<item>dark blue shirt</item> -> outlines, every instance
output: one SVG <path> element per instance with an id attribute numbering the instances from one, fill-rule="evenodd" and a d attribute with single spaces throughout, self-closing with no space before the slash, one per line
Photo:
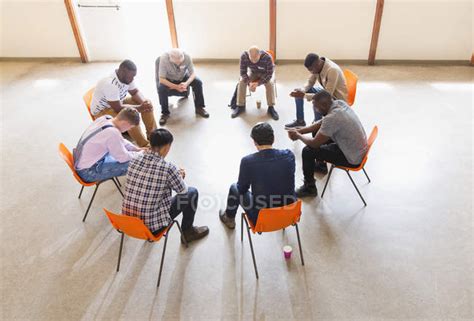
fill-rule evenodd
<path id="1" fill-rule="evenodd" d="M 237 185 L 240 194 L 246 194 L 251 188 L 255 210 L 248 213 L 256 219 L 259 209 L 264 208 L 278 207 L 292 203 L 296 200 L 295 191 L 295 156 L 291 150 L 266 149 L 253 154 L 248 155 L 241 160 L 239 177 Z"/>

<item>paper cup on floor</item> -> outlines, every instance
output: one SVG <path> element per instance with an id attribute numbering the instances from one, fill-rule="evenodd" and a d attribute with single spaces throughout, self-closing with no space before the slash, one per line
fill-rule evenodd
<path id="1" fill-rule="evenodd" d="M 288 245 L 286 246 L 284 246 L 283 249 L 285 259 L 290 259 L 291 257 L 292 251 L 292 247 Z"/>

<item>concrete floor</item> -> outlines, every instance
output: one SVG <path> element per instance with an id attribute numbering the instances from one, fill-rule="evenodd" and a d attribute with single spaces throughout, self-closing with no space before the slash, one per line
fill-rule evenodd
<path id="1" fill-rule="evenodd" d="M 469 67 L 415 66 L 345 66 L 356 72 L 360 78 L 355 108 L 368 132 L 377 123 L 380 133 L 366 167 L 373 181 L 368 185 L 362 173 L 356 173 L 354 177 L 368 203 L 365 209 L 344 172 L 335 172 L 324 199 L 305 200 L 300 228 L 306 264 L 301 266 L 297 252 L 289 262 L 283 259 L 281 247 L 286 244 L 297 245 L 293 229 L 253 237 L 261 279 L 256 282 L 247 239 L 241 245 L 239 230 L 227 231 L 217 218 L 217 209 L 223 206 L 228 186 L 236 180 L 241 157 L 255 150 L 248 133 L 254 123 L 268 119 L 263 108 L 257 111 L 252 97 L 245 116 L 231 121 L 227 106 L 238 75 L 236 64 L 198 64 L 197 70 L 204 82 L 205 95 L 211 119 L 195 118 L 191 102 L 183 102 L 173 110 L 168 127 L 176 136 L 169 160 L 187 169 L 187 183 L 200 189 L 200 205 L 195 223 L 210 225 L 210 236 L 184 249 L 175 230 L 170 237 L 161 286 L 155 290 L 163 242 L 153 244 L 126 238 L 121 272 L 115 272 L 120 236 L 110 225 L 101 208 L 120 211 L 121 197 L 110 182 L 101 186 L 87 221 L 82 224 L 81 219 L 92 193 L 92 187 L 78 200 L 79 186 L 56 151 L 59 141 L 72 148 L 90 121 L 82 101 L 83 93 L 116 67 L 116 63 L 30 62 L 1 62 L 1 266 L 2 320 L 409 320 L 473 320 L 473 215 L 472 211 L 473 69 Z M 292 149 L 297 156 L 297 183 L 301 183 L 301 142 L 291 143 L 282 127 L 294 118 L 294 105 L 287 93 L 304 82 L 307 74 L 302 66 L 288 64 L 277 66 L 279 122 L 270 121 L 276 132 L 276 147 Z M 151 64 L 139 64 L 138 82 L 142 90 L 154 103 L 159 118 L 158 100 L 154 86 L 154 70 Z M 311 119 L 311 108 L 306 104 L 307 121 Z M 325 178 L 317 177 L 321 193 Z M 257 96 L 265 97 L 261 88 Z"/>

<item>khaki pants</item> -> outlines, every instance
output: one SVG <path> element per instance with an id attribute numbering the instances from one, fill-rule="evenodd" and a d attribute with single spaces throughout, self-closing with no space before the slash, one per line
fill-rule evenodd
<path id="1" fill-rule="evenodd" d="M 241 78 L 238 85 L 237 96 L 237 106 L 245 106 L 246 97 L 246 93 L 248 85 L 249 84 L 245 83 Z M 266 98 L 268 106 L 274 106 L 275 104 L 274 82 L 272 78 L 266 83 L 264 84 L 266 92 Z M 250 72 L 249 76 L 250 82 L 254 82 L 261 78 L 262 74 L 258 73 L 254 73 Z"/>
<path id="2" fill-rule="evenodd" d="M 144 147 L 150 144 L 148 140 L 144 135 L 140 126 L 139 125 L 129 129 L 128 133 L 130 136 L 136 143 L 140 147 Z M 141 113 L 141 118 L 144 124 L 146 129 L 147 137 L 149 137 L 152 131 L 157 128 L 155 119 L 153 111 L 149 112 Z M 94 116 L 95 118 L 100 117 L 106 115 L 110 115 L 114 117 L 118 114 L 111 108 L 108 108 L 101 111 L 101 112 Z M 123 104 L 137 105 L 140 104 L 134 101 L 132 97 L 127 97 L 123 102 Z"/>

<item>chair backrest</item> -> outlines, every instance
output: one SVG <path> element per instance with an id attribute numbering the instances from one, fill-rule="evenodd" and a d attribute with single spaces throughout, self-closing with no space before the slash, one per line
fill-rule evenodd
<path id="1" fill-rule="evenodd" d="M 365 164 L 368 158 L 368 155 L 372 146 L 378 135 L 378 127 L 376 126 L 374 126 L 368 139 L 368 147 L 367 152 L 362 161 L 360 167 L 363 167 Z"/>
<path id="2" fill-rule="evenodd" d="M 301 215 L 301 200 L 297 200 L 297 201 L 291 204 L 285 206 L 274 208 L 269 208 L 261 209 L 258 215 L 258 218 L 255 227 L 255 232 L 269 232 L 283 229 L 284 228 L 296 223 L 300 221 L 299 220 Z"/>
<path id="3" fill-rule="evenodd" d="M 344 72 L 345 79 L 348 92 L 347 103 L 351 106 L 352 106 L 355 100 L 356 93 L 357 89 L 358 76 L 350 70 L 346 69 L 342 72 Z"/>
<path id="4" fill-rule="evenodd" d="M 92 120 L 94 121 L 95 119 L 91 112 L 91 104 L 93 95 L 95 88 L 96 87 L 94 87 L 90 89 L 84 94 L 83 99 L 86 106 L 88 112 Z"/>
<path id="5" fill-rule="evenodd" d="M 151 240 L 157 241 L 163 234 L 162 232 L 158 238 L 153 235 L 149 230 L 142 220 L 136 217 L 129 216 L 125 215 L 119 215 L 111 212 L 104 208 L 104 211 L 109 219 L 113 227 L 127 235 L 138 239 Z"/>
<path id="6" fill-rule="evenodd" d="M 59 153 L 61 157 L 62 157 L 69 167 L 73 174 L 73 175 L 78 182 L 82 185 L 87 185 L 85 186 L 96 184 L 94 183 L 85 183 L 77 173 L 74 167 L 74 164 L 73 155 L 63 143 L 59 143 Z"/>
<path id="7" fill-rule="evenodd" d="M 267 53 L 271 56 L 273 64 L 275 64 L 275 55 L 273 51 L 271 50 L 266 50 Z"/>
<path id="8" fill-rule="evenodd" d="M 159 72 L 160 58 L 161 58 L 159 55 L 158 57 L 155 61 L 155 78 L 157 86 L 158 86 L 159 82 Z"/>

